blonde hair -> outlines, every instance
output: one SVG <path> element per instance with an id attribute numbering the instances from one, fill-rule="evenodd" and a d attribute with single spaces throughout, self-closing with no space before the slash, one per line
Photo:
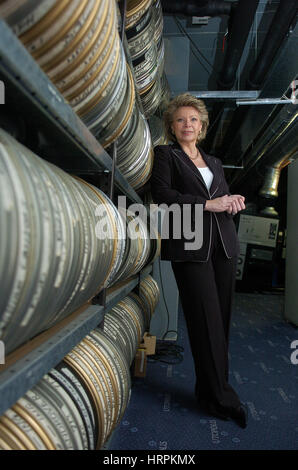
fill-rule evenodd
<path id="1" fill-rule="evenodd" d="M 174 114 L 179 107 L 189 106 L 194 108 L 198 111 L 202 125 L 201 133 L 199 135 L 197 139 L 197 143 L 203 140 L 206 136 L 207 131 L 209 122 L 208 112 L 204 103 L 202 100 L 196 98 L 192 95 L 188 93 L 184 93 L 175 97 L 174 99 L 170 101 L 167 108 L 164 112 L 163 117 L 166 136 L 168 140 L 173 142 L 177 142 L 176 138 L 172 131 L 172 126 Z"/>

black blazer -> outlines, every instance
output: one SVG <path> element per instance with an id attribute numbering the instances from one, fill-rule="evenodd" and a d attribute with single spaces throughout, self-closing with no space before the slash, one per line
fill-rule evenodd
<path id="1" fill-rule="evenodd" d="M 174 203 L 181 205 L 189 203 L 191 212 L 192 229 L 195 229 L 194 218 L 195 204 L 202 204 L 204 208 L 207 200 L 230 194 L 221 162 L 218 158 L 208 155 L 200 148 L 201 155 L 213 174 L 213 181 L 209 192 L 200 173 L 192 161 L 178 144 L 156 146 L 154 150 L 154 163 L 150 182 L 153 201 L 157 204 L 165 204 L 170 205 Z M 192 241 L 183 237 L 183 230 L 181 239 L 174 239 L 173 220 L 170 218 L 168 239 L 162 239 L 161 248 L 161 259 L 175 261 L 198 261 L 205 262 L 209 259 L 212 231 L 217 225 L 227 258 L 231 258 L 239 253 L 239 243 L 232 215 L 226 212 L 214 213 L 203 210 L 203 242 L 201 248 L 194 250 L 185 250 L 185 242 Z"/>

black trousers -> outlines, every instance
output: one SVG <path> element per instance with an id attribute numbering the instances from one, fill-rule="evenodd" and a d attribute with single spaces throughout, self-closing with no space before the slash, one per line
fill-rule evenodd
<path id="1" fill-rule="evenodd" d="M 215 404 L 225 407 L 236 407 L 240 405 L 240 401 L 238 395 L 228 382 L 229 369 L 228 358 L 228 349 L 232 302 L 235 283 L 236 263 L 237 258 L 228 259 L 225 254 L 217 227 L 213 223 L 213 230 L 209 262 L 172 262 L 173 269 L 187 326 L 191 349 L 194 361 L 196 376 L 196 394 L 199 399 L 212 400 Z"/>

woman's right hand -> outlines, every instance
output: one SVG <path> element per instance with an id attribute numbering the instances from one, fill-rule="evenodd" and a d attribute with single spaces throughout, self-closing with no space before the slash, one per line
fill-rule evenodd
<path id="1" fill-rule="evenodd" d="M 243 196 L 239 195 L 232 195 L 230 196 L 231 200 L 231 204 L 228 210 L 226 211 L 230 214 L 234 215 L 245 208 L 245 206 L 244 202 L 245 198 Z"/>
<path id="2" fill-rule="evenodd" d="M 240 195 L 225 195 L 211 200 L 207 200 L 205 206 L 205 210 L 212 212 L 223 212 L 227 211 L 230 214 L 234 215 L 241 210 L 245 209 L 245 205 L 244 202 L 245 198 Z"/>

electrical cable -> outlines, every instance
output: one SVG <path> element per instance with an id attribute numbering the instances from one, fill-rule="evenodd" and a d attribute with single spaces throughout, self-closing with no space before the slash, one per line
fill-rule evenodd
<path id="1" fill-rule="evenodd" d="M 158 265 L 160 281 L 160 288 L 164 302 L 167 314 L 167 324 L 166 331 L 163 335 L 162 340 L 157 340 L 156 347 L 156 353 L 147 357 L 148 362 L 161 362 L 169 364 L 176 364 L 182 362 L 183 358 L 181 354 L 184 350 L 184 348 L 178 345 L 173 343 L 172 340 L 166 340 L 165 337 L 168 333 L 174 333 L 178 335 L 178 330 L 168 330 L 169 326 L 170 316 L 165 296 L 161 268 L 161 261 L 159 255 L 158 260 Z"/>
<path id="2" fill-rule="evenodd" d="M 191 37 L 184 28 L 183 26 L 177 18 L 178 17 L 174 16 L 174 19 L 180 31 L 181 32 L 188 38 L 190 42 L 193 47 L 198 53 L 207 63 L 211 68 L 211 71 L 213 70 L 213 66 L 202 53 L 195 43 Z M 205 69 L 209 74 L 210 72 L 210 70 L 207 70 L 204 65 L 197 56 L 194 52 L 194 50 L 192 50 L 193 53 L 199 62 Z"/>
<path id="3" fill-rule="evenodd" d="M 168 329 L 169 327 L 170 315 L 167 304 L 165 296 L 162 274 L 161 269 L 161 264 L 160 255 L 158 258 L 158 264 L 160 280 L 160 287 L 166 310 L 167 314 L 167 322 L 166 331 L 163 336 L 162 339 L 164 340 L 166 335 L 170 332 L 174 332 L 175 333 L 178 335 L 178 331 L 174 330 L 170 330 Z"/>
<path id="4" fill-rule="evenodd" d="M 213 69 L 213 65 L 208 60 L 200 50 L 194 41 L 177 18 L 175 15 L 174 19 L 180 30 L 189 40 L 194 48 L 198 53 L 207 63 L 211 68 L 212 69 Z"/>
<path id="5" fill-rule="evenodd" d="M 147 357 L 147 362 L 160 362 L 168 364 L 177 364 L 183 362 L 183 354 L 184 348 L 179 345 L 170 343 L 167 341 L 158 340 L 156 344 L 156 353 Z"/>

